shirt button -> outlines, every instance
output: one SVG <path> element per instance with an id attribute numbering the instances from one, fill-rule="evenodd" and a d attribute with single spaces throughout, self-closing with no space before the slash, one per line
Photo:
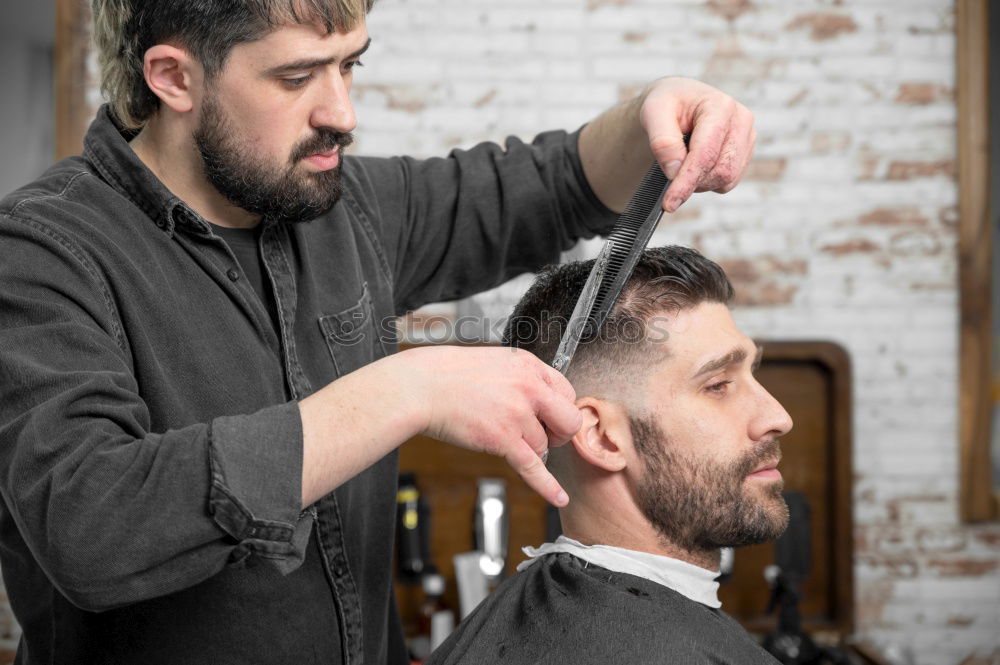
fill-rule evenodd
<path id="1" fill-rule="evenodd" d="M 227 275 L 230 280 L 234 282 L 238 281 L 239 277 L 239 272 L 232 268 L 227 271 Z"/>

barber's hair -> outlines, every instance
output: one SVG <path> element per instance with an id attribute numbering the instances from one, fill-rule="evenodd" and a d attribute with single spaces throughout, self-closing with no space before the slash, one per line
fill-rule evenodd
<path id="1" fill-rule="evenodd" d="M 202 64 L 209 79 L 220 71 L 234 46 L 260 39 L 277 27 L 289 23 L 322 25 L 328 33 L 352 30 L 371 9 L 376 0 L 93 0 L 94 38 L 100 66 L 101 88 L 117 121 L 125 128 L 140 128 L 159 109 L 159 100 L 144 82 L 143 61 L 146 51 L 157 44 L 170 43 L 186 49 Z"/>
<path id="2" fill-rule="evenodd" d="M 604 386 L 611 390 L 614 377 L 633 374 L 637 369 L 651 366 L 650 353 L 655 342 L 667 342 L 654 348 L 669 353 L 666 331 L 656 325 L 663 318 L 706 302 L 729 304 L 734 296 L 733 289 L 722 268 L 695 250 L 678 246 L 668 246 L 644 250 L 615 307 L 599 330 L 589 330 L 580 343 L 572 360 L 568 376 L 579 390 L 584 381 L 588 390 Z M 527 350 L 550 364 L 594 262 L 590 260 L 546 267 L 515 307 L 504 333 L 504 344 Z"/>

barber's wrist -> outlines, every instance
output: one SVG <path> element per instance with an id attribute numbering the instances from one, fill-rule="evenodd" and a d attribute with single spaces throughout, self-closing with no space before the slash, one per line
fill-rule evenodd
<path id="1" fill-rule="evenodd" d="M 422 367 L 418 361 L 419 349 L 410 349 L 381 359 L 366 368 L 372 372 L 374 380 L 379 387 L 377 394 L 382 403 L 386 424 L 395 434 L 395 438 L 401 443 L 428 430 L 431 414 L 427 369 Z"/>

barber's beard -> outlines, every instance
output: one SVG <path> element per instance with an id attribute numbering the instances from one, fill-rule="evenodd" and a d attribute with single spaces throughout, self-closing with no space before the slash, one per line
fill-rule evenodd
<path id="1" fill-rule="evenodd" d="M 320 172 L 307 172 L 300 165 L 301 160 L 311 155 L 328 151 L 339 146 L 342 161 L 343 151 L 353 140 L 352 135 L 325 128 L 319 128 L 314 136 L 295 146 L 285 168 L 267 168 L 267 159 L 256 154 L 253 144 L 241 137 L 214 98 L 207 97 L 201 112 L 200 123 L 193 137 L 201 154 L 205 174 L 210 183 L 233 205 L 271 221 L 286 223 L 311 220 L 329 211 L 342 195 L 341 162 L 335 168 Z"/>
<path id="2" fill-rule="evenodd" d="M 641 418 L 632 418 L 632 434 L 646 466 L 642 479 L 635 490 L 638 506 L 664 539 L 676 546 L 692 552 L 705 552 L 724 547 L 735 547 L 771 541 L 783 533 L 788 523 L 788 509 L 782 497 L 783 481 L 764 482 L 745 478 L 761 464 L 780 457 L 780 445 L 776 439 L 757 444 L 744 456 L 729 463 L 719 463 L 709 460 L 688 458 L 673 450 L 664 432 L 654 421 Z"/>

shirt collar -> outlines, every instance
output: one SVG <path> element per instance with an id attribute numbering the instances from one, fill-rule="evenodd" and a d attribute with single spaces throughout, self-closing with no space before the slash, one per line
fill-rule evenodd
<path id="1" fill-rule="evenodd" d="M 171 236 L 177 226 L 198 233 L 204 234 L 209 232 L 209 228 L 203 219 L 165 186 L 139 158 L 129 145 L 128 141 L 135 136 L 135 132 L 119 128 L 113 119 L 109 106 L 105 104 L 101 106 L 84 139 L 83 155 L 107 183 L 129 199 L 146 214 L 157 227 Z"/>
<path id="2" fill-rule="evenodd" d="M 518 566 L 517 571 L 525 569 L 547 554 L 563 552 L 571 554 L 589 563 L 617 572 L 638 576 L 665 586 L 692 600 L 716 609 L 722 607 L 717 595 L 719 584 L 716 580 L 719 573 L 670 557 L 605 545 L 586 545 L 565 536 L 559 536 L 554 543 L 546 543 L 537 548 L 524 546 L 523 551 L 529 558 Z"/>

